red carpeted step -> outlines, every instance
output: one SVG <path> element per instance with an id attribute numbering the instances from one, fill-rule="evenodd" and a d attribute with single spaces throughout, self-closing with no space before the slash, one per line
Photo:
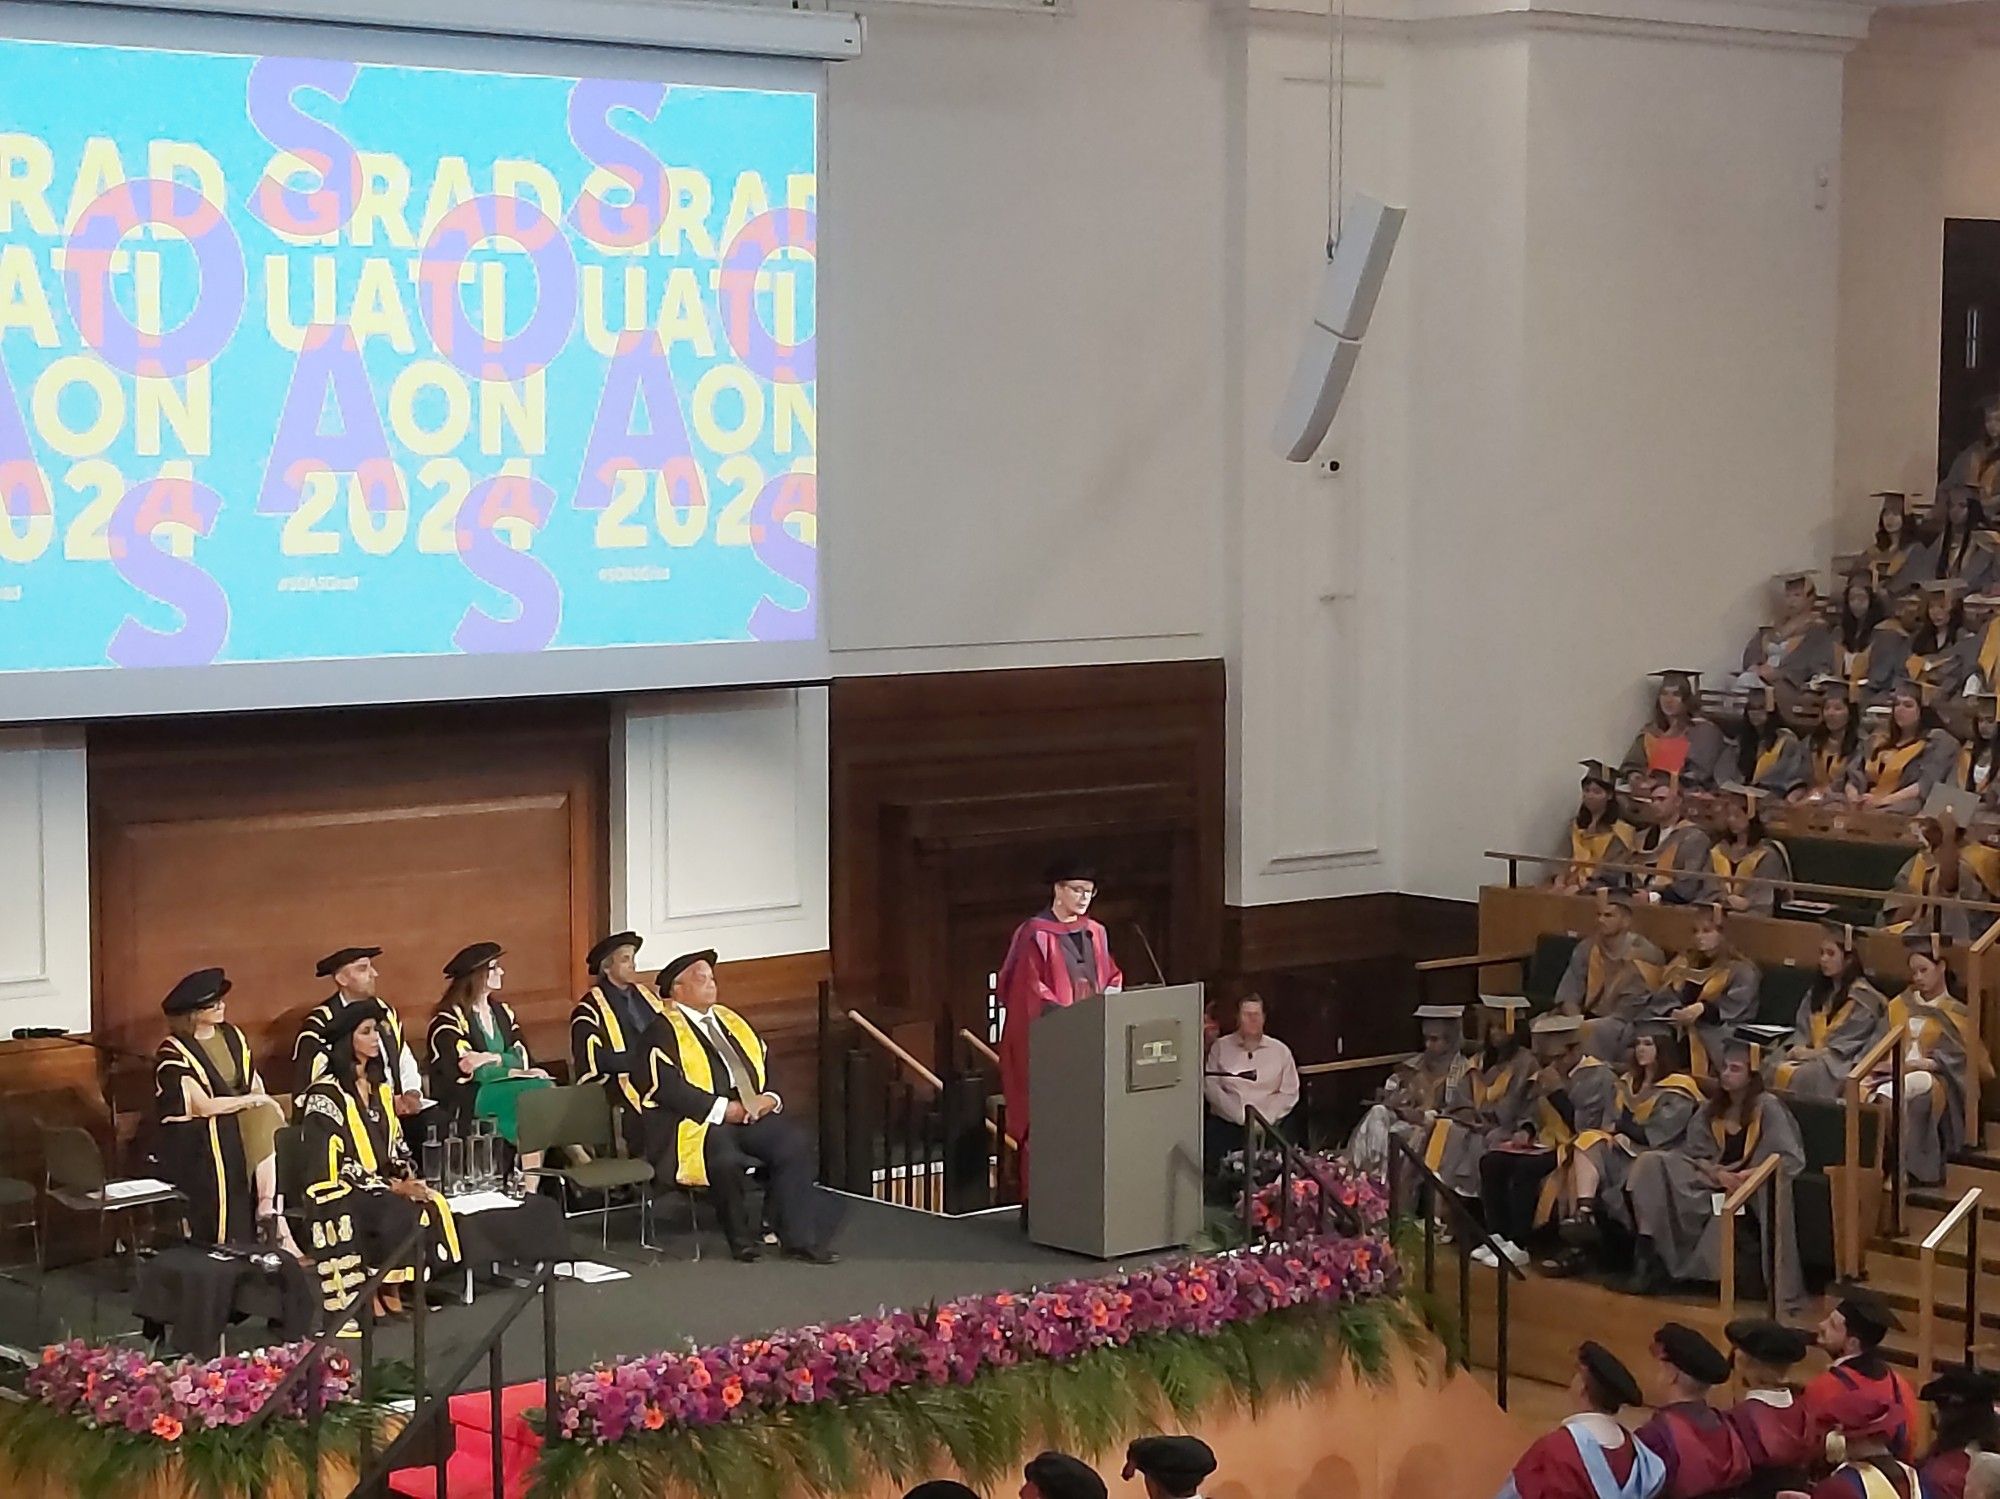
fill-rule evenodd
<path id="1" fill-rule="evenodd" d="M 448 1401 L 455 1447 L 447 1463 L 445 1499 L 489 1499 L 492 1492 L 490 1398 L 486 1391 L 461 1393 Z M 508 1499 L 522 1499 L 542 1440 L 523 1420 L 523 1413 L 543 1405 L 544 1386 L 538 1381 L 506 1387 L 502 1392 L 502 1490 Z M 435 1472 L 431 1467 L 399 1469 L 389 1478 L 391 1491 L 412 1499 L 438 1499 Z"/>

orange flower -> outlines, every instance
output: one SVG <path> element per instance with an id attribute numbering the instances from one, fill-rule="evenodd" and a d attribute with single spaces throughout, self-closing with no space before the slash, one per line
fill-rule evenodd
<path id="1" fill-rule="evenodd" d="M 154 1419 L 150 1428 L 153 1435 L 169 1442 L 175 1441 L 182 1434 L 183 1426 L 179 1419 L 167 1414 L 162 1414 Z"/>
<path id="2" fill-rule="evenodd" d="M 648 1430 L 659 1430 L 664 1426 L 666 1418 L 663 1410 L 656 1406 L 648 1406 L 643 1419 L 644 1428 Z"/>
<path id="3" fill-rule="evenodd" d="M 1111 1318 L 1110 1308 L 1098 1302 L 1091 1307 L 1091 1321 L 1093 1325 L 1100 1328 L 1107 1325 Z"/>
<path id="4" fill-rule="evenodd" d="M 695 1389 L 707 1389 L 713 1382 L 711 1373 L 703 1362 L 696 1360 L 689 1365 L 689 1382 Z"/>
<path id="5" fill-rule="evenodd" d="M 742 1382 L 732 1375 L 724 1384 L 721 1397 L 725 1407 L 732 1409 L 743 1400 Z"/>
<path id="6" fill-rule="evenodd" d="M 1206 1287 L 1198 1282 L 1190 1284 L 1187 1288 L 1187 1295 L 1190 1300 L 1197 1303 L 1204 1303 L 1208 1298 L 1208 1292 Z"/>

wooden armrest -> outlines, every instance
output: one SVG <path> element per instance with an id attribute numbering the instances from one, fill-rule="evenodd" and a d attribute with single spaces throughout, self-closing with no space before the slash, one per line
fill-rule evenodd
<path id="1" fill-rule="evenodd" d="M 1731 1215 L 1741 1210 L 1751 1197 L 1767 1183 L 1776 1172 L 1780 1163 L 1780 1158 L 1773 1154 L 1759 1164 L 1741 1184 L 1725 1198 L 1720 1211 L 1722 1216 Z"/>
<path id="2" fill-rule="evenodd" d="M 1971 944 L 1970 952 L 1975 955 L 1983 953 L 1991 949 L 1997 939 L 2000 939 L 2000 920 L 1996 920 Z"/>
<path id="3" fill-rule="evenodd" d="M 1937 1249 L 1966 1216 L 1971 1211 L 1977 1206 L 1983 1194 L 1980 1187 L 1975 1186 L 1968 1189 L 1922 1242 L 1921 1249 L 1925 1254 L 1934 1253 Z"/>
<path id="4" fill-rule="evenodd" d="M 1399 1065 L 1417 1055 L 1414 1051 L 1345 1059 L 1299 1066 L 1296 1071 L 1302 1077 L 1323 1075 L 1363 1070 L 1374 1067 Z"/>
<path id="5" fill-rule="evenodd" d="M 1525 961 L 1533 957 L 1533 948 L 1488 954 L 1483 953 L 1423 961 L 1415 964 L 1415 972 L 1424 973 L 1465 970 Z"/>

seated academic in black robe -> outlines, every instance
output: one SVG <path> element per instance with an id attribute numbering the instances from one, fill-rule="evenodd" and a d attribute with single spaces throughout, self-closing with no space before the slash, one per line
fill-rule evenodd
<path id="1" fill-rule="evenodd" d="M 670 1121 L 655 1127 L 652 1100 L 658 1068 L 665 1066 L 664 1006 L 658 994 L 638 977 L 636 957 L 644 939 L 627 930 L 604 937 L 593 946 L 586 959 L 595 981 L 574 1007 L 571 1018 L 572 1076 L 577 1084 L 601 1084 L 606 1090 L 628 1153 L 654 1160 L 671 1140 L 647 1138 L 670 1129 Z"/>
<path id="2" fill-rule="evenodd" d="M 190 1239 L 203 1244 L 262 1243 L 268 1224 L 270 1237 L 289 1248 L 291 1239 L 276 1208 L 275 1133 L 285 1120 L 280 1106 L 265 1090 L 242 1030 L 226 1022 L 225 996 L 233 986 L 220 968 L 209 968 L 187 974 L 162 1002 L 170 1026 L 155 1055 L 155 1117 L 163 1172 L 188 1201 L 187 1220 Z"/>

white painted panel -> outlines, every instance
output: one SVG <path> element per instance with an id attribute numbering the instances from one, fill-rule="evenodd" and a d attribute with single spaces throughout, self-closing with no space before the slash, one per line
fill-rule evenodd
<path id="1" fill-rule="evenodd" d="M 85 755 L 80 736 L 55 731 L 0 735 L 0 1034 L 28 1026 L 87 1031 L 91 1025 L 90 926 Z"/>

